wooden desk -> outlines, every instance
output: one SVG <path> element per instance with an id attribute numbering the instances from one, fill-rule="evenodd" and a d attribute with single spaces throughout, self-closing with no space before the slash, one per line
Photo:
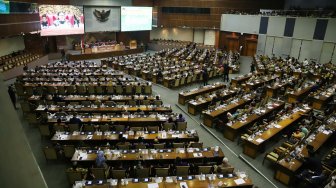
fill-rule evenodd
<path id="1" fill-rule="evenodd" d="M 295 177 L 294 177 L 297 172 L 303 164 L 302 161 L 292 158 L 288 155 L 287 156 L 277 162 L 277 167 L 275 173 L 275 179 L 286 185 L 290 185 L 293 181 Z M 334 132 L 332 133 L 322 132 L 318 132 L 315 137 L 316 138 L 309 143 L 314 148 L 314 152 L 315 152 L 332 136 L 336 129 L 336 123 L 327 126 Z M 300 154 L 307 158 L 308 155 L 308 151 L 306 147 L 307 146 L 304 146 Z M 286 161 L 287 157 L 288 158 L 292 159 L 290 161 Z"/>
<path id="2" fill-rule="evenodd" d="M 153 149 L 131 150 L 105 150 L 104 152 L 107 163 L 119 162 L 136 161 L 140 160 L 143 161 L 153 161 L 158 160 L 164 162 L 172 162 L 178 157 L 185 161 L 193 161 L 198 159 L 202 159 L 206 156 L 209 161 L 217 162 L 219 163 L 223 160 L 224 154 L 220 147 L 217 153 L 212 146 L 211 148 L 200 148 L 202 149 L 193 148 L 181 149 L 183 148 L 173 149 L 161 149 L 157 150 Z M 87 162 L 94 163 L 97 156 L 96 150 L 92 150 L 84 151 L 76 150 L 71 160 L 72 161 L 83 162 Z M 200 153 L 202 155 L 196 155 Z M 183 153 L 180 152 L 183 151 Z"/>
<path id="3" fill-rule="evenodd" d="M 155 117 L 155 115 L 151 115 L 142 117 L 137 117 L 119 116 L 121 117 L 115 116 L 104 116 L 106 115 L 101 116 L 85 117 L 81 117 L 80 115 L 76 116 L 81 119 L 83 123 L 103 124 L 108 123 L 115 123 L 122 124 L 130 126 L 159 126 L 164 122 L 168 121 L 168 117 L 163 117 L 165 116 L 159 117 Z M 48 123 L 56 123 L 58 118 L 54 117 L 48 117 Z M 69 115 L 66 119 L 63 119 L 62 122 L 67 123 L 69 123 L 70 117 Z"/>
<path id="4" fill-rule="evenodd" d="M 209 127 L 212 127 L 213 123 L 215 118 L 219 118 L 220 116 L 224 115 L 228 112 L 231 112 L 250 102 L 251 102 L 254 97 L 255 96 L 251 96 L 246 99 L 240 99 L 237 103 L 233 103 L 220 107 L 216 110 L 210 112 L 204 111 L 203 112 L 203 124 Z"/>
<path id="5" fill-rule="evenodd" d="M 212 85 L 206 86 L 201 87 L 203 88 L 196 89 L 192 91 L 187 92 L 179 93 L 178 103 L 184 105 L 185 105 L 186 101 L 194 98 L 198 95 L 199 95 L 212 92 L 223 88 L 225 87 L 225 84 L 223 83 L 217 83 Z"/>
<path id="6" fill-rule="evenodd" d="M 274 97 L 278 96 L 279 89 L 280 91 L 281 89 L 286 87 L 288 84 L 288 82 L 285 82 L 287 83 L 272 85 L 274 86 L 270 87 L 268 86 L 266 91 L 266 95 L 270 97 Z"/>
<path id="7" fill-rule="evenodd" d="M 245 75 L 236 77 L 231 79 L 231 82 L 234 87 L 236 87 L 241 84 L 245 82 L 251 78 L 252 76 L 252 74 L 247 74 Z"/>
<path id="8" fill-rule="evenodd" d="M 197 100 L 192 100 L 188 102 L 188 113 L 195 115 L 201 112 L 208 107 L 208 106 L 212 101 L 215 94 L 212 95 L 206 98 L 202 97 L 196 101 Z M 221 99 L 221 100 L 225 100 L 229 98 L 235 94 L 236 94 L 236 90 L 224 90 L 226 91 L 221 91 L 220 95 Z"/>
<path id="9" fill-rule="evenodd" d="M 119 56 L 132 54 L 141 53 L 145 50 L 142 48 L 138 48 L 136 49 L 126 49 L 117 51 L 105 52 L 100 53 L 82 54 L 69 54 L 69 60 L 72 61 L 82 60 L 93 59 L 99 59 L 108 57 Z"/>
<path id="10" fill-rule="evenodd" d="M 276 76 L 268 76 L 264 78 L 259 78 L 259 79 L 249 83 L 246 83 L 245 89 L 248 91 L 253 90 L 259 87 L 264 84 L 272 81 L 278 77 Z"/>
<path id="11" fill-rule="evenodd" d="M 232 141 L 234 141 L 241 131 L 243 129 L 251 125 L 260 120 L 271 113 L 272 112 L 277 111 L 281 109 L 285 106 L 285 103 L 283 102 L 277 102 L 279 103 L 274 103 L 272 106 L 268 107 L 265 106 L 263 110 L 265 110 L 264 112 L 260 112 L 260 114 L 253 113 L 249 116 L 247 117 L 245 121 L 238 121 L 236 122 L 232 125 L 231 126 L 225 125 L 224 130 L 224 137 Z"/>
<path id="12" fill-rule="evenodd" d="M 303 89 L 299 90 L 295 90 L 297 91 L 293 93 L 289 93 L 288 96 L 288 103 L 293 103 L 297 101 L 299 99 L 301 99 L 308 95 L 308 94 L 312 89 L 315 85 L 315 84 L 308 86 Z"/>
<path id="13" fill-rule="evenodd" d="M 291 114 L 290 117 L 287 118 L 283 120 L 278 121 L 277 124 L 278 127 L 274 127 L 270 128 L 263 132 L 259 135 L 252 139 L 248 139 L 244 141 L 243 148 L 243 153 L 252 158 L 257 158 L 255 157 L 259 154 L 258 153 L 267 142 L 268 141 L 273 137 L 286 128 L 296 122 L 300 120 L 304 114 L 308 113 L 311 109 L 310 108 L 308 109 L 304 109 Z"/>
<path id="14" fill-rule="evenodd" d="M 89 107 L 85 107 L 81 105 L 69 106 L 62 107 L 57 105 L 40 105 L 34 110 L 37 112 L 45 112 L 45 108 L 46 109 L 50 112 L 58 112 L 61 110 L 67 112 L 71 112 L 86 113 L 84 112 L 91 113 L 104 113 L 113 112 L 117 113 L 126 112 L 137 112 L 139 109 L 144 112 L 152 112 L 165 113 L 172 112 L 172 110 L 170 106 L 158 106 L 156 107 L 151 105 L 149 106 L 142 105 L 138 106 L 127 106 L 127 105 L 111 107 L 105 106 L 99 106 L 101 107 L 95 106 Z"/>
<path id="15" fill-rule="evenodd" d="M 193 130 L 189 130 L 188 133 L 179 131 L 165 132 L 167 133 L 166 137 L 163 137 L 162 131 L 157 132 L 155 133 L 151 133 L 147 131 L 138 131 L 132 134 L 129 131 L 121 134 L 114 131 L 110 131 L 102 133 L 103 132 L 96 132 L 92 133 L 84 132 L 72 132 L 74 133 L 60 132 L 56 133 L 51 139 L 51 141 L 64 144 L 69 143 L 76 143 L 82 141 L 93 143 L 102 143 L 106 144 L 106 142 L 112 142 L 116 143 L 120 141 L 121 136 L 126 138 L 127 142 L 137 142 L 139 137 L 142 137 L 144 142 L 151 142 L 155 139 L 157 139 L 161 142 L 165 142 L 175 140 L 177 137 L 179 141 L 184 142 L 192 142 L 190 141 L 198 142 L 199 138 L 197 132 Z"/>
<path id="16" fill-rule="evenodd" d="M 145 96 L 143 95 L 137 96 L 139 95 L 134 95 L 134 99 L 133 100 L 131 95 L 57 95 L 62 98 L 62 101 L 67 102 L 74 102 L 89 101 L 93 102 L 98 100 L 103 102 L 106 101 L 129 102 L 127 101 L 134 100 L 144 100 Z M 42 96 L 38 95 L 33 95 L 27 99 L 29 100 L 27 101 L 34 102 L 40 101 Z M 151 101 L 151 102 L 155 100 L 156 99 L 155 96 L 151 95 L 152 96 L 147 96 L 147 100 Z M 50 95 L 48 95 L 46 99 L 47 100 L 51 101 L 52 100 L 52 96 Z"/>
<path id="17" fill-rule="evenodd" d="M 326 89 L 315 96 L 313 97 L 311 97 L 311 99 L 313 102 L 313 108 L 318 110 L 322 109 L 325 104 L 330 100 L 335 93 L 336 85 L 335 83 L 332 87 Z"/>
<path id="18" fill-rule="evenodd" d="M 184 177 L 172 176 L 166 178 L 157 178 L 161 180 L 156 180 L 156 178 L 148 178 L 148 182 L 143 182 L 144 178 L 134 178 L 124 179 L 124 181 L 127 180 L 128 185 L 122 185 L 121 180 L 116 180 L 108 179 L 107 181 L 103 181 L 99 184 L 99 180 L 93 181 L 86 181 L 84 188 L 107 188 L 111 186 L 111 182 L 117 182 L 117 185 L 111 187 L 126 188 L 148 188 L 149 184 L 157 184 L 161 188 L 180 188 L 182 183 L 186 183 L 188 187 L 193 188 L 205 188 L 214 186 L 218 186 L 221 181 L 222 185 L 219 187 L 228 187 L 233 188 L 237 187 L 246 188 L 253 188 L 252 180 L 246 177 L 242 178 L 236 175 L 229 177 L 227 175 L 215 174 L 213 175 L 217 177 L 213 180 L 208 179 L 210 175 L 206 175 L 205 180 L 200 180 L 201 175 L 192 175 Z M 243 184 L 237 184 L 235 180 L 243 180 Z M 172 182 L 167 182 L 168 178 L 172 180 Z M 189 176 L 193 179 L 188 179 Z M 182 178 L 182 180 L 178 179 L 180 177 Z M 134 182 L 137 180 L 139 182 Z"/>

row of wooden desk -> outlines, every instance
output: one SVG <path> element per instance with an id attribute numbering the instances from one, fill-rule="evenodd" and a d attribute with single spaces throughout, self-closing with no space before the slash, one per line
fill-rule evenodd
<path id="1" fill-rule="evenodd" d="M 225 125 L 224 130 L 224 137 L 232 141 L 234 141 L 241 131 L 247 127 L 251 126 L 252 125 L 256 122 L 259 121 L 268 115 L 273 112 L 275 112 L 281 109 L 285 106 L 285 103 L 281 101 L 279 101 L 277 102 L 271 103 L 270 106 L 267 105 L 266 104 L 264 109 L 262 108 L 258 109 L 260 110 L 260 113 L 253 113 L 246 118 L 245 121 L 237 121 L 230 126 L 229 125 Z"/>
<path id="2" fill-rule="evenodd" d="M 158 115 L 160 116 L 151 115 L 147 115 L 139 117 L 140 116 L 116 116 L 110 115 L 112 116 L 106 115 L 101 115 L 103 116 L 98 115 L 88 116 L 83 116 L 77 115 L 78 119 L 79 117 L 83 123 L 102 124 L 108 123 L 121 124 L 125 124 L 129 126 L 143 126 L 141 127 L 150 126 L 159 126 L 163 123 L 167 121 L 169 117 L 168 116 L 164 116 Z M 53 116 L 49 116 L 48 119 L 48 123 L 56 123 L 58 118 L 58 117 Z M 61 118 L 61 122 L 68 123 L 71 117 L 72 116 L 69 116 Z"/>
<path id="3" fill-rule="evenodd" d="M 135 150 L 137 149 L 131 150 L 112 150 L 108 149 L 104 150 L 104 154 L 107 163 L 115 163 L 131 161 L 139 161 L 139 160 L 148 162 L 153 161 L 158 161 L 167 163 L 172 162 L 178 157 L 185 161 L 194 161 L 198 159 L 202 160 L 205 156 L 209 161 L 220 163 L 224 158 L 224 154 L 221 148 L 212 147 L 210 148 L 185 148 L 163 149 L 143 149 Z M 81 163 L 85 162 L 94 163 L 97 156 L 98 150 L 76 150 L 71 160 L 71 161 L 76 162 L 74 161 Z"/>
<path id="4" fill-rule="evenodd" d="M 275 173 L 275 179 L 286 185 L 292 184 L 295 177 L 295 176 L 303 164 L 302 160 L 297 159 L 290 156 L 288 153 L 285 157 L 277 162 L 277 167 Z M 313 140 L 308 141 L 310 146 L 312 146 L 314 152 L 318 151 L 322 146 L 334 133 L 336 129 L 336 122 L 332 122 L 331 124 L 327 125 L 329 131 L 324 130 L 322 131 L 317 131 L 314 138 L 311 139 Z M 306 145 L 305 145 L 300 153 L 301 157 L 308 157 L 308 151 Z M 309 137 L 305 139 L 309 139 Z M 288 159 L 290 160 L 285 160 Z"/>
<path id="5" fill-rule="evenodd" d="M 91 142 L 100 142 L 104 143 L 109 142 L 119 142 L 121 137 L 125 138 L 127 142 L 137 142 L 140 137 L 144 138 L 140 141 L 147 142 L 151 142 L 156 139 L 160 142 L 164 142 L 171 141 L 178 139 L 179 142 L 192 142 L 190 141 L 199 142 L 199 136 L 195 130 L 190 130 L 188 131 L 169 131 L 167 132 L 163 131 L 155 132 L 141 131 L 137 131 L 136 133 L 128 131 L 129 132 L 118 132 L 114 131 L 100 132 L 71 132 L 73 133 L 65 132 L 57 132 L 51 139 L 51 141 L 59 143 L 72 143 L 80 141 Z"/>
<path id="6" fill-rule="evenodd" d="M 269 128 L 265 131 L 261 132 L 261 134 L 257 135 L 253 138 L 249 138 L 244 141 L 243 148 L 243 153 L 253 158 L 255 158 L 268 141 L 280 132 L 282 131 L 289 126 L 290 126 L 300 120 L 303 116 L 304 115 L 311 111 L 311 108 L 307 107 L 299 110 L 290 114 L 290 116 L 285 119 L 278 121 L 274 127 Z"/>
<path id="7" fill-rule="evenodd" d="M 218 106 L 216 109 L 210 112 L 208 112 L 208 110 L 203 111 L 203 124 L 209 127 L 212 127 L 213 124 L 215 119 L 220 117 L 224 115 L 226 115 L 227 112 L 231 112 L 251 102 L 254 97 L 249 95 L 246 97 L 244 97 L 239 100 L 236 102 L 231 102 L 230 104 Z"/>
<path id="8" fill-rule="evenodd" d="M 111 107 L 112 106 L 98 106 L 96 105 L 88 107 L 80 105 L 70 105 L 66 106 L 52 105 L 40 105 L 34 110 L 37 112 L 45 112 L 46 109 L 49 112 L 53 113 L 61 111 L 68 112 L 75 112 L 82 113 L 86 112 L 91 113 L 104 113 L 113 112 L 117 113 L 126 112 L 135 112 L 139 111 L 148 112 L 168 113 L 172 112 L 171 106 L 169 105 L 156 106 L 150 105 L 143 105 L 131 106 L 125 105 L 121 106 L 119 105 Z"/>
<path id="9" fill-rule="evenodd" d="M 199 175 L 183 177 L 178 176 L 174 176 L 166 177 L 164 181 L 163 178 L 159 177 L 153 178 L 145 178 L 141 179 L 137 178 L 133 179 L 122 179 L 124 180 L 109 179 L 106 181 L 99 181 L 101 180 L 94 181 L 76 182 L 78 187 L 74 186 L 74 188 L 84 187 L 85 188 L 107 188 L 111 187 L 118 188 L 179 188 L 184 187 L 195 188 L 220 187 L 228 187 L 233 188 L 237 187 L 244 188 L 253 188 L 252 180 L 243 174 L 237 175 L 232 174 L 228 175 L 218 174 L 208 175 Z"/>
<path id="10" fill-rule="evenodd" d="M 203 94 L 208 93 L 221 89 L 225 87 L 225 84 L 223 83 L 217 83 L 213 85 L 204 86 L 201 88 L 194 90 L 195 91 L 183 92 L 179 93 L 179 95 L 178 100 L 179 104 L 185 105 L 185 103 L 189 100 L 194 98 L 198 95 L 202 95 Z"/>
<path id="11" fill-rule="evenodd" d="M 65 102 L 70 102 L 93 101 L 110 101 L 127 102 L 131 100 L 148 100 L 152 102 L 152 101 L 156 100 L 156 96 L 150 95 L 147 96 L 143 95 L 96 95 L 56 95 L 59 97 Z M 28 98 L 28 101 L 34 102 L 42 100 L 42 96 L 40 95 L 32 95 L 32 96 Z M 47 100 L 51 101 L 53 99 L 51 95 L 48 95 L 46 99 Z"/>

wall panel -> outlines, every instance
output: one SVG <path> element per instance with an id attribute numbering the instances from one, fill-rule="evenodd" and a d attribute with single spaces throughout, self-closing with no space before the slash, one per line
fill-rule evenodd
<path id="1" fill-rule="evenodd" d="M 216 34 L 215 30 L 205 30 L 204 39 L 204 45 L 215 45 L 216 38 Z"/>
<path id="2" fill-rule="evenodd" d="M 306 59 L 309 60 L 311 56 L 312 41 L 310 40 L 302 40 L 301 46 L 300 50 L 299 61 L 302 61 Z"/>
<path id="3" fill-rule="evenodd" d="M 292 43 L 291 52 L 290 56 L 295 58 L 297 59 L 299 57 L 301 44 L 302 40 L 294 39 L 293 39 Z"/>
<path id="4" fill-rule="evenodd" d="M 223 14 L 221 18 L 221 25 L 220 30 L 223 31 L 227 31 L 244 33 L 259 34 L 260 21 L 261 17 L 260 15 L 241 15 L 227 14 Z"/>
<path id="5" fill-rule="evenodd" d="M 23 50 L 25 49 L 24 40 L 22 36 L 15 36 L 17 37 L 13 37 L 5 38 L 0 40 L 0 56 L 6 55 L 16 51 Z"/>
<path id="6" fill-rule="evenodd" d="M 266 39 L 265 51 L 265 55 L 267 55 L 271 57 L 272 57 L 273 51 L 274 42 L 275 38 L 270 36 L 267 36 Z"/>
<path id="7" fill-rule="evenodd" d="M 332 58 L 333 52 L 335 45 L 334 43 L 324 42 L 326 43 L 323 43 L 321 55 L 319 61 L 321 63 L 325 63 L 329 62 Z"/>
<path id="8" fill-rule="evenodd" d="M 333 18 L 328 20 L 328 25 L 326 31 L 326 33 L 324 39 L 325 42 L 332 42 L 336 43 L 336 18 Z"/>
<path id="9" fill-rule="evenodd" d="M 196 43 L 204 43 L 204 39 L 205 31 L 202 29 L 196 29 L 194 30 L 194 34 L 193 41 Z"/>
<path id="10" fill-rule="evenodd" d="M 316 23 L 316 18 L 308 18 L 298 17 L 300 18 L 296 18 L 294 30 L 293 37 L 299 39 L 312 39 L 313 37 L 314 32 Z"/>
<path id="11" fill-rule="evenodd" d="M 265 47 L 266 39 L 266 35 L 259 34 L 261 35 L 258 36 L 257 49 L 257 53 L 258 55 L 262 55 L 265 54 Z"/>
<path id="12" fill-rule="evenodd" d="M 267 33 L 267 35 L 276 36 L 282 37 L 284 33 L 285 25 L 286 21 L 286 17 L 274 16 L 270 16 L 269 19 Z"/>

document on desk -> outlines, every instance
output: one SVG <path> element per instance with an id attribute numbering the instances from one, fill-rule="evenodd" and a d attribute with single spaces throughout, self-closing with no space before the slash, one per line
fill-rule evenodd
<path id="1" fill-rule="evenodd" d="M 246 182 L 241 178 L 237 179 L 233 181 L 238 185 L 244 184 Z"/>
<path id="2" fill-rule="evenodd" d="M 193 156 L 196 157 L 202 157 L 203 156 L 202 153 L 193 153 Z"/>
<path id="3" fill-rule="evenodd" d="M 259 138 L 255 141 L 259 143 L 265 142 L 264 141 L 264 140 L 260 138 Z"/>
<path id="4" fill-rule="evenodd" d="M 148 186 L 148 188 L 159 188 L 159 184 L 157 183 L 149 183 Z"/>
<path id="5" fill-rule="evenodd" d="M 188 188 L 188 186 L 186 182 L 181 182 L 180 184 L 180 188 Z"/>

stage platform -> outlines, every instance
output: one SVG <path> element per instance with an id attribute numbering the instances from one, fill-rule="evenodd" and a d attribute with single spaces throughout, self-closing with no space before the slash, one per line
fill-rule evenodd
<path id="1" fill-rule="evenodd" d="M 139 48 L 135 49 L 128 49 L 117 51 L 105 52 L 97 53 L 85 54 L 81 54 L 80 51 L 68 51 L 68 59 L 72 61 L 82 60 L 95 59 L 107 58 L 108 57 L 119 56 L 133 54 L 140 53 L 144 52 L 144 48 Z"/>

